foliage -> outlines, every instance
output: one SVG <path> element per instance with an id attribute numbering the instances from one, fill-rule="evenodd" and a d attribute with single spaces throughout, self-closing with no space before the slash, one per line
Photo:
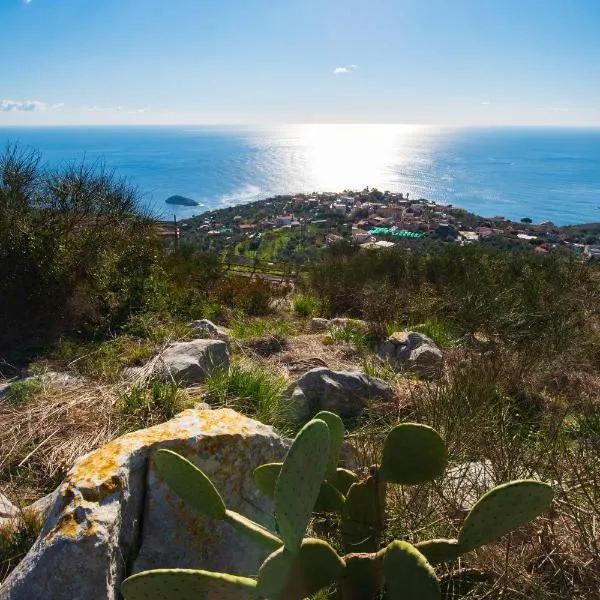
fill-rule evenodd
<path id="1" fill-rule="evenodd" d="M 31 377 L 26 379 L 12 383 L 5 392 L 3 396 L 4 399 L 11 404 L 16 405 L 20 405 L 25 404 L 31 400 L 44 389 L 42 380 L 36 377 Z"/>
<path id="2" fill-rule="evenodd" d="M 282 463 L 265 464 L 254 471 L 254 479 L 260 490 L 273 498 L 279 536 L 227 509 L 219 493 L 206 475 L 186 459 L 169 450 L 158 450 L 156 462 L 160 473 L 172 489 L 197 511 L 228 522 L 272 552 L 263 563 L 255 580 L 205 571 L 160 570 L 138 573 L 123 582 L 121 590 L 126 600 L 179 598 L 182 590 L 186 597 L 206 598 L 214 594 L 229 598 L 300 600 L 336 583 L 339 598 L 345 600 L 366 600 L 384 597 L 388 599 L 433 600 L 441 598 L 440 583 L 432 565 L 451 561 L 468 552 L 498 539 L 535 518 L 550 505 L 553 493 L 549 485 L 531 480 L 514 481 L 489 490 L 474 506 L 466 517 L 457 539 L 432 539 L 413 545 L 405 541 L 393 541 L 382 549 L 381 539 L 385 523 L 386 484 L 414 485 L 438 478 L 446 470 L 447 448 L 436 431 L 423 425 L 408 423 L 397 425 L 388 433 L 380 460 L 361 481 L 356 473 L 337 468 L 344 432 L 342 421 L 333 413 L 320 413 L 300 430 Z M 342 557 L 327 542 L 305 537 L 313 509 L 339 514 L 342 543 L 348 553 Z"/>
<path id="3" fill-rule="evenodd" d="M 295 297 L 293 301 L 293 310 L 298 316 L 306 318 L 315 316 L 318 312 L 319 308 L 319 300 L 311 296 L 304 295 Z"/>
<path id="4" fill-rule="evenodd" d="M 106 329 L 123 320 L 129 313 L 142 305 L 145 279 L 155 261 L 159 247 L 152 222 L 140 207 L 136 190 L 99 165 L 69 166 L 57 171 L 41 169 L 39 155 L 9 146 L 0 159 L 0 327 L 4 331 L 3 342 L 9 343 L 23 332 L 39 331 L 48 336 L 56 331 L 89 325 Z"/>
<path id="5" fill-rule="evenodd" d="M 234 362 L 229 368 L 215 370 L 204 383 L 207 399 L 211 403 L 234 408 L 265 423 L 276 424 L 281 421 L 279 406 L 279 400 L 287 384 L 287 380 L 280 375 L 260 366 L 249 363 Z"/>
<path id="6" fill-rule="evenodd" d="M 0 585 L 27 552 L 37 537 L 41 528 L 41 524 L 38 518 L 25 512 L 16 517 L 7 523 L 0 526 Z"/>
<path id="7" fill-rule="evenodd" d="M 587 335 L 591 319 L 599 317 L 600 282 L 594 268 L 577 261 L 574 257 L 556 255 L 538 256 L 531 253 L 498 251 L 478 246 L 433 245 L 418 252 L 395 248 L 365 253 L 342 245 L 330 250 L 326 258 L 311 271 L 310 290 L 320 301 L 327 314 L 338 316 L 345 314 L 377 323 L 393 322 L 408 323 L 442 323 L 455 338 L 481 331 L 490 337 L 496 336 L 518 349 L 535 349 L 536 354 L 555 355 Z"/>

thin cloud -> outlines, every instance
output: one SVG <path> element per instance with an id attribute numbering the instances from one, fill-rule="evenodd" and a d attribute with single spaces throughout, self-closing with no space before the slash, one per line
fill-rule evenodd
<path id="1" fill-rule="evenodd" d="M 358 66 L 353 64 L 352 65 L 336 67 L 333 71 L 334 74 L 346 74 L 350 72 L 350 71 L 358 68 Z"/>
<path id="2" fill-rule="evenodd" d="M 569 112 L 569 108 L 567 107 L 552 107 L 549 109 L 553 112 L 560 113 L 565 113 Z"/>
<path id="3" fill-rule="evenodd" d="M 36 100 L 20 100 L 2 99 L 0 102 L 0 112 L 34 112 L 38 111 L 42 112 L 53 109 L 58 109 L 63 107 L 65 103 L 56 103 L 52 104 Z"/>
<path id="4" fill-rule="evenodd" d="M 481 105 L 488 106 L 486 105 L 491 105 L 491 102 L 487 101 L 483 101 L 482 103 L 481 101 Z"/>

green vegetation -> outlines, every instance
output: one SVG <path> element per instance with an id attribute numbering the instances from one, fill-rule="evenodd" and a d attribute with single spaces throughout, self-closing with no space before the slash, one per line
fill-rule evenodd
<path id="1" fill-rule="evenodd" d="M 306 318 L 312 317 L 317 315 L 319 311 L 319 300 L 311 296 L 303 295 L 302 296 L 298 296 L 293 299 L 293 310 L 298 316 Z"/>
<path id="2" fill-rule="evenodd" d="M 179 598 L 181 593 L 203 597 L 225 593 L 228 598 L 301 600 L 335 583 L 340 600 L 376 600 L 385 592 L 386 599 L 427 600 L 442 599 L 440 583 L 432 565 L 456 560 L 461 555 L 493 542 L 536 518 L 550 506 L 554 492 L 548 484 L 532 480 L 519 480 L 495 487 L 478 500 L 465 519 L 457 539 L 432 539 L 413 544 L 396 539 L 381 549 L 380 540 L 385 524 L 386 484 L 416 485 L 438 479 L 446 468 L 448 457 L 444 442 L 435 430 L 423 425 L 411 423 L 397 425 L 387 435 L 380 458 L 363 480 L 355 473 L 337 467 L 344 433 L 342 420 L 334 413 L 321 412 L 300 430 L 282 463 L 263 465 L 254 471 L 257 487 L 273 499 L 278 535 L 228 509 L 207 475 L 184 458 L 169 450 L 158 450 L 156 461 L 159 472 L 173 490 L 196 511 L 227 522 L 272 552 L 262 564 L 256 579 L 206 571 L 157 570 L 138 573 L 123 582 L 121 590 L 126 600 L 136 600 L 149 597 L 164 600 Z M 341 544 L 348 554 L 341 556 L 325 541 L 305 537 L 314 509 L 339 515 Z"/>
<path id="3" fill-rule="evenodd" d="M 21 381 L 17 381 L 12 384 L 4 394 L 4 399 L 9 403 L 13 405 L 18 405 L 25 404 L 33 399 L 38 394 L 43 390 L 43 383 L 39 378 L 33 377 Z"/>
<path id="4" fill-rule="evenodd" d="M 123 426 L 125 430 L 139 429 L 160 423 L 170 419 L 186 407 L 186 403 L 176 382 L 166 382 L 154 381 L 150 385 L 144 386 L 135 385 L 130 389 L 120 395 L 117 405 L 117 409 L 123 420 Z"/>
<path id="5" fill-rule="evenodd" d="M 24 512 L 4 525 L 0 526 L 0 582 L 3 580 L 25 555 L 37 537 L 41 528 L 41 524 L 37 518 Z"/>
<path id="6" fill-rule="evenodd" d="M 249 363 L 234 362 L 229 369 L 219 370 L 212 374 L 204 383 L 207 401 L 213 404 L 233 408 L 251 416 L 265 423 L 281 425 L 281 412 L 279 406 L 280 396 L 289 383 L 285 378 L 260 366 Z"/>

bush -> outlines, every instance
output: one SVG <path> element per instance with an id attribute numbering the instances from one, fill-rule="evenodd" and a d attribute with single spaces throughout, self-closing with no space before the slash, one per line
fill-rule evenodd
<path id="1" fill-rule="evenodd" d="M 319 300 L 311 296 L 300 296 L 293 299 L 293 309 L 296 314 L 301 317 L 307 318 L 312 317 L 318 312 L 319 306 Z"/>
<path id="2" fill-rule="evenodd" d="M 280 375 L 273 373 L 258 365 L 234 363 L 227 369 L 221 369 L 212 374 L 205 382 L 208 400 L 213 403 L 230 407 L 240 411 L 267 424 L 276 425 L 280 424 L 279 400 L 287 385 L 286 379 Z"/>
<path id="3" fill-rule="evenodd" d="M 136 190 L 100 165 L 69 166 L 56 172 L 40 169 L 38 154 L 9 147 L 0 158 L 0 328 L 4 332 L 2 341 L 9 347 L 20 336 L 36 332 L 46 336 L 87 326 L 106 330 L 122 322 L 129 314 L 142 306 L 146 278 L 157 259 L 159 245 L 152 221 L 140 206 Z"/>
<path id="4" fill-rule="evenodd" d="M 123 420 L 124 428 L 128 430 L 138 429 L 161 423 L 170 419 L 184 408 L 184 403 L 181 392 L 177 383 L 156 381 L 147 387 L 135 386 L 127 392 L 120 395 L 117 408 Z"/>
<path id="5" fill-rule="evenodd" d="M 20 381 L 16 381 L 10 385 L 3 396 L 6 401 L 14 405 L 20 405 L 28 403 L 30 401 L 43 390 L 43 382 L 38 378 L 33 377 Z"/>

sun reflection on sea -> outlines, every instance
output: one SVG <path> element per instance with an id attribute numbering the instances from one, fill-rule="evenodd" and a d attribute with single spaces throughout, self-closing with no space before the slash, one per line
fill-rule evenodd
<path id="1" fill-rule="evenodd" d="M 298 127 L 295 133 L 306 177 L 318 190 L 360 189 L 369 186 L 385 184 L 385 188 L 394 191 L 402 184 L 401 170 L 403 166 L 411 164 L 414 169 L 415 159 L 423 161 L 424 156 L 414 157 L 415 139 L 421 137 L 428 126 L 412 125 L 304 125 Z"/>

